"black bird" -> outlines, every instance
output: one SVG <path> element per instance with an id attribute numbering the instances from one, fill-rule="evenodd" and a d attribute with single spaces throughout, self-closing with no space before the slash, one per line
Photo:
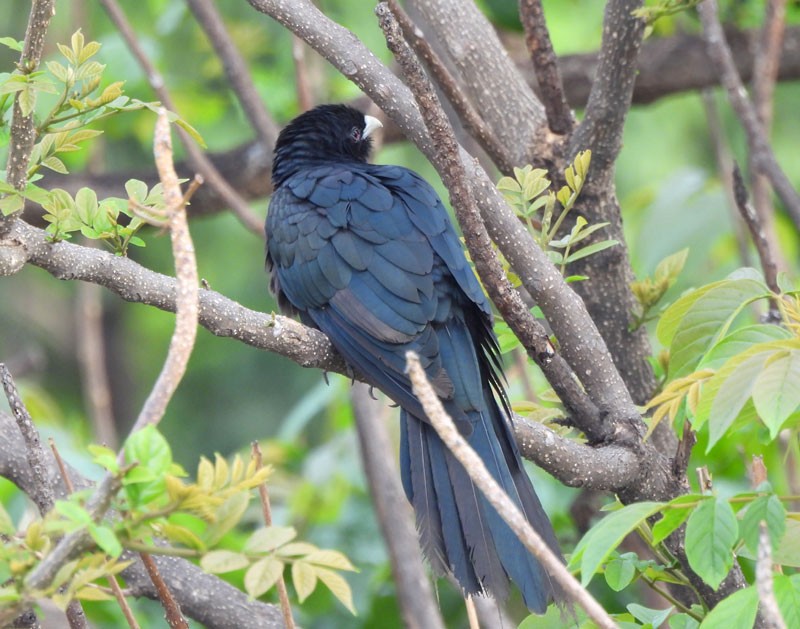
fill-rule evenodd
<path id="1" fill-rule="evenodd" d="M 552 580 L 475 487 L 461 465 L 442 444 L 413 393 L 405 369 L 405 352 L 415 351 L 444 406 L 493 475 L 555 552 L 559 553 L 552 527 L 524 470 L 507 418 L 509 411 L 489 304 L 466 259 L 444 206 L 432 187 L 417 174 L 405 167 L 367 164 L 372 132 L 381 122 L 345 105 L 322 105 L 297 117 L 283 129 L 276 144 L 272 174 L 274 189 L 266 222 L 268 268 L 271 272 L 271 287 L 283 309 L 298 313 L 303 322 L 324 332 L 358 376 L 384 392 L 401 407 L 401 471 L 405 492 L 415 511 L 422 547 L 437 573 L 451 572 L 467 594 L 488 593 L 502 599 L 507 596 L 509 578 L 519 587 L 529 609 L 542 613 L 557 593 Z"/>

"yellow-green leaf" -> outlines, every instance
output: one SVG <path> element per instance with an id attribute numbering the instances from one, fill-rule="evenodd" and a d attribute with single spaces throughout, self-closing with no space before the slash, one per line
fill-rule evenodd
<path id="1" fill-rule="evenodd" d="M 331 592 L 353 615 L 357 615 L 353 602 L 351 588 L 345 579 L 340 575 L 326 568 L 316 568 L 316 576 Z"/>
<path id="2" fill-rule="evenodd" d="M 206 554 L 201 558 L 200 565 L 204 571 L 214 574 L 229 572 L 247 567 L 249 564 L 249 560 L 244 554 L 226 550 L 214 550 Z"/>
<path id="3" fill-rule="evenodd" d="M 296 530 L 292 527 L 271 526 L 256 530 L 247 541 L 244 546 L 244 551 L 248 553 L 264 553 L 269 552 L 287 543 L 296 537 Z"/>
<path id="4" fill-rule="evenodd" d="M 316 586 L 317 578 L 317 573 L 315 568 L 311 565 L 303 561 L 295 561 L 292 566 L 292 580 L 299 599 L 301 603 L 312 593 Z"/>
<path id="5" fill-rule="evenodd" d="M 284 564 L 273 556 L 268 556 L 257 561 L 246 571 L 244 582 L 245 588 L 248 594 L 254 598 L 258 598 L 273 587 L 283 572 Z"/>

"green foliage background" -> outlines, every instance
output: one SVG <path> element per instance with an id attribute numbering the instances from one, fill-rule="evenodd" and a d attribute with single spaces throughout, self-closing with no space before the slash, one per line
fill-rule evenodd
<path id="1" fill-rule="evenodd" d="M 302 627 L 400 627 L 389 567 L 362 476 L 348 400 L 348 381 L 334 375 L 327 386 L 319 372 L 306 371 L 284 359 L 201 331 L 187 374 L 161 426 L 179 463 L 193 470 L 199 457 L 243 451 L 252 440 L 262 440 L 266 460 L 277 468 L 270 481 L 276 524 L 295 525 L 302 539 L 344 552 L 361 571 L 347 577 L 353 588 L 358 617 L 354 618 L 327 592 L 319 591 L 295 611 Z M 651 274 L 662 258 L 688 246 L 689 253 L 684 272 L 666 296 L 666 304 L 686 289 L 722 278 L 743 264 L 737 249 L 728 200 L 721 186 L 700 94 L 687 92 L 630 111 L 616 178 L 633 265 L 639 277 Z M 88 474 L 94 474 L 84 447 L 92 438 L 81 394 L 76 354 L 77 284 L 57 282 L 40 270 L 30 267 L 0 283 L 0 359 L 10 363 L 30 356 L 33 366 L 19 378 L 25 398 L 42 433 L 54 436 L 64 456 Z M 159 68 L 183 118 L 199 130 L 212 151 L 225 151 L 251 138 L 251 131 L 225 81 L 220 63 L 182 0 L 141 0 L 123 3 L 143 47 Z M 173 315 L 104 295 L 110 369 L 115 382 L 114 408 L 120 434 L 124 435 L 159 371 L 173 327 Z M 200 274 L 215 289 L 249 307 L 268 312 L 276 309 L 263 268 L 263 242 L 243 230 L 231 214 L 224 213 L 192 222 Z M 242 1 L 217 3 L 270 112 L 280 124 L 297 114 L 290 34 Z M 106 65 L 105 81 L 124 80 L 127 95 L 147 101 L 157 99 L 116 31 L 96 2 L 56 2 L 57 14 L 50 30 L 48 55 L 79 26 L 88 39 L 103 43 L 98 59 Z M 97 169 L 136 171 L 151 170 L 152 114 L 139 111 L 104 122 L 104 135 L 88 149 L 65 156 L 70 171 Z M 591 0 L 549 0 L 544 5 L 556 51 L 560 54 L 596 50 L 601 38 L 602 3 Z M 697 447 L 698 464 L 708 464 L 720 493 L 746 490 L 745 464 L 759 445 L 757 438 L 742 451 L 723 442 L 705 456 L 705 443 Z M 777 87 L 773 141 L 780 163 L 796 165 L 800 84 L 784 84 Z M 369 5 L 345 0 L 323 0 L 319 5 L 331 17 L 348 26 L 383 60 L 390 58 Z M 532 470 L 538 491 L 567 550 L 580 538 L 568 513 L 576 492 L 564 487 L 539 470 Z M 319 101 L 344 101 L 358 95 L 357 89 L 310 52 L 309 63 Z M 147 247 L 128 254 L 147 267 L 170 274 L 169 240 L 150 229 L 143 232 Z M 22 0 L 0 2 L 1 34 L 22 39 L 29 3 Z M 408 164 L 438 183 L 435 174 L 413 148 L 398 144 L 381 151 L 375 161 Z M 746 163 L 743 134 L 723 98 L 715 92 L 725 132 L 740 163 Z M 501 26 L 517 30 L 515 1 L 483 0 L 484 8 Z M 630 590 L 617 594 L 595 578 L 593 590 L 613 612 L 636 600 Z M 783 216 L 779 219 L 780 236 L 786 259 L 797 261 L 798 234 Z M 439 591 L 445 616 L 456 626 L 461 620 L 461 599 L 444 584 Z M 753 25 L 763 2 L 736 2 L 726 9 L 744 25 Z M 768 450 L 767 465 L 775 491 L 789 493 L 783 462 Z M 113 626 L 119 619 L 115 604 L 97 603 L 89 610 L 100 625 Z M 8 483 L 0 482 L 0 498 L 18 518 L 24 501 Z M 679 28 L 696 31 L 697 23 L 684 15 L 658 23 L 655 35 Z M 11 71 L 17 54 L 0 47 L 0 69 Z M 162 612 L 146 602 L 136 611 L 156 620 Z M 790 22 L 800 24 L 800 8 L 790 8 Z M 512 380 L 512 397 L 523 397 L 520 383 Z M 796 187 L 800 185 L 800 171 L 788 168 Z M 267 203 L 264 199 L 253 206 L 263 216 Z"/>

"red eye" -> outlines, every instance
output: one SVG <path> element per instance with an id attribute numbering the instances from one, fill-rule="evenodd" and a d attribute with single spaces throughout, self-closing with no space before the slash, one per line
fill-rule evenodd
<path id="1" fill-rule="evenodd" d="M 362 134 L 361 130 L 357 127 L 353 127 L 350 132 L 349 137 L 353 142 L 358 142 L 361 140 Z"/>

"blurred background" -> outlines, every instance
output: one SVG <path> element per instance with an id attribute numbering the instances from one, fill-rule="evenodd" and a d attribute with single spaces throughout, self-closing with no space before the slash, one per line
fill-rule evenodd
<path id="1" fill-rule="evenodd" d="M 200 330 L 187 373 L 161 425 L 178 462 L 193 471 L 200 456 L 246 452 L 251 441 L 260 439 L 267 460 L 278 469 L 270 481 L 275 523 L 295 525 L 302 539 L 343 551 L 362 571 L 348 576 L 360 615 L 354 618 L 322 587 L 294 611 L 303 627 L 400 627 L 391 575 L 363 476 L 349 403 L 349 381 L 304 369 L 288 360 Z M 55 437 L 64 457 L 89 476 L 95 475 L 85 452 L 86 444 L 98 441 L 98 429 L 125 436 L 160 370 L 174 325 L 173 315 L 146 306 L 129 304 L 97 287 L 59 281 L 31 266 L 0 282 L 0 359 L 8 364 L 43 435 Z M 740 246 L 734 212 L 720 177 L 719 144 L 741 163 L 746 163 L 743 133 L 723 96 L 715 91 L 677 93 L 631 109 L 617 169 L 617 183 L 633 265 L 640 278 L 651 273 L 660 259 L 688 246 L 688 263 L 668 302 L 687 288 L 722 278 L 737 267 L 758 263 L 748 248 Z M 253 139 L 253 132 L 227 84 L 220 62 L 183 0 L 121 0 L 141 46 L 160 71 L 181 115 L 200 132 L 212 153 L 234 149 Z M 277 308 L 267 288 L 263 240 L 245 230 L 232 214 L 225 211 L 196 218 L 191 225 L 201 277 L 215 290 L 255 310 L 270 312 Z M 299 112 L 291 34 L 244 2 L 218 2 L 227 28 L 248 65 L 261 98 L 279 126 Z M 157 100 L 144 74 L 99 3 L 87 0 L 56 3 L 57 13 L 51 26 L 45 58 L 57 56 L 56 42 L 68 42 L 75 29 L 103 45 L 97 59 L 107 66 L 103 83 L 124 80 L 126 95 L 146 101 Z M 104 135 L 64 159 L 70 171 L 88 173 L 152 171 L 153 114 L 143 110 L 99 122 Z M 545 0 L 544 7 L 556 52 L 561 55 L 596 51 L 600 43 L 603 4 L 594 0 Z M 800 83 L 787 81 L 777 86 L 772 137 L 777 156 L 797 188 L 800 184 L 797 144 L 800 137 Z M 581 535 L 580 510 L 587 499 L 532 467 L 536 486 L 567 552 Z M 92 318 L 99 318 L 112 399 L 103 428 L 98 428 L 87 393 L 86 373 L 80 357 Z M 356 33 L 380 59 L 390 61 L 370 4 L 343 0 L 322 0 L 316 4 L 328 15 Z M 304 53 L 314 102 L 352 101 L 361 95 L 355 87 L 307 48 Z M 169 238 L 148 228 L 145 248 L 132 247 L 128 255 L 147 267 L 171 275 Z M 480 3 L 512 47 L 523 40 L 513 0 L 485 0 Z M 409 143 L 395 142 L 383 146 L 374 161 L 406 164 L 422 172 L 445 193 L 433 170 Z M 718 484 L 742 482 L 746 453 L 716 449 L 708 463 Z M 23 39 L 30 3 L 22 0 L 0 2 L 0 35 Z M 760 26 L 764 2 L 739 0 L 721 3 L 726 19 L 743 29 Z M 798 235 L 787 219 L 778 213 L 778 232 L 784 256 L 797 272 Z M 700 30 L 694 17 L 682 14 L 659 21 L 651 38 Z M 443 586 L 439 593 L 446 616 L 457 626 L 463 621 L 462 602 L 452 588 Z M 118 626 L 119 612 L 113 604 L 98 603 L 88 607 L 97 626 Z M 8 482 L 0 480 L 0 498 L 18 518 L 25 501 Z M 512 398 L 525 399 L 519 363 L 510 359 Z M 595 594 L 621 608 L 628 602 L 595 580 Z M 163 613 L 156 604 L 138 603 L 137 613 L 157 624 Z M 0 71 L 11 72 L 19 54 L 0 46 Z M 269 199 L 253 201 L 252 210 L 263 220 Z M 800 6 L 789 6 L 789 24 L 800 25 Z M 395 410 L 384 414 L 396 437 Z M 541 389 L 540 377 L 531 370 L 524 376 Z"/>

